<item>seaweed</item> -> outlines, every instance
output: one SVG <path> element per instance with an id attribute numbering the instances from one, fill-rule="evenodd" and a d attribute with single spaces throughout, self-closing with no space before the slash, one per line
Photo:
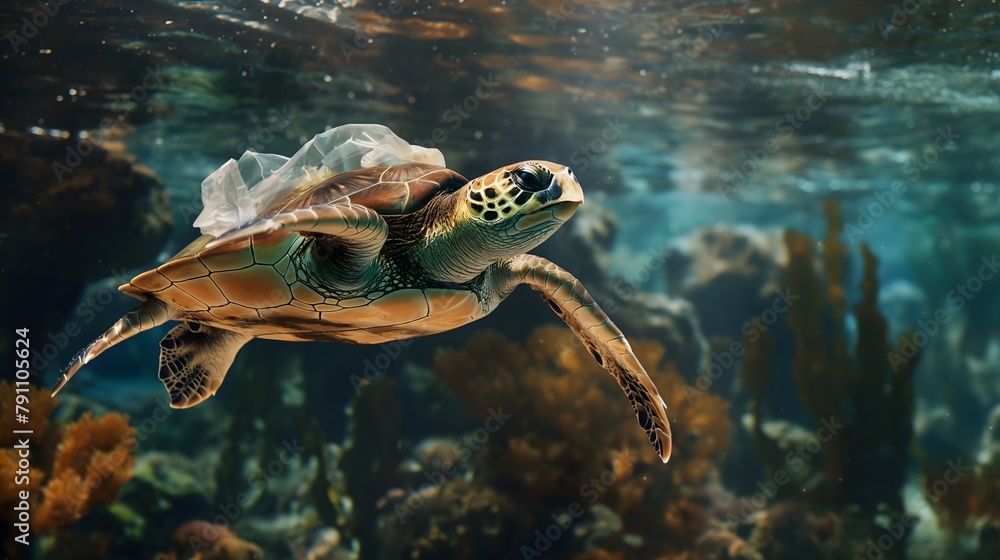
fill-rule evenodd
<path id="1" fill-rule="evenodd" d="M 818 426 L 843 426 L 828 437 L 819 438 L 824 457 L 823 469 L 828 484 L 827 501 L 834 505 L 858 505 L 863 516 L 871 517 L 885 505 L 897 513 L 903 510 L 901 495 L 913 434 L 913 377 L 919 355 L 899 361 L 897 351 L 889 343 L 887 322 L 878 309 L 878 260 L 865 243 L 860 246 L 862 265 L 859 302 L 852 309 L 857 328 L 857 341 L 851 354 L 846 326 L 847 303 L 845 283 L 850 256 L 840 239 L 843 223 L 837 203 L 829 201 L 823 206 L 827 223 L 820 269 L 817 273 L 815 241 L 805 234 L 789 229 L 784 237 L 788 253 L 787 282 L 791 293 L 800 297 L 787 313 L 787 322 L 793 334 L 796 349 L 791 368 L 800 402 Z M 751 390 L 755 403 L 752 408 L 755 426 L 762 424 L 760 400 L 769 381 L 767 351 L 748 355 L 744 364 L 745 385 Z M 780 468 L 780 456 L 758 427 L 753 434 L 763 451 L 764 462 L 773 470 Z"/>
<path id="2" fill-rule="evenodd" d="M 402 458 L 400 446 L 402 419 L 402 410 L 392 393 L 393 382 L 381 377 L 371 382 L 364 382 L 349 409 L 350 422 L 348 430 L 349 438 L 344 448 L 340 463 L 345 482 L 345 493 L 351 499 L 352 505 L 348 531 L 359 543 L 365 558 L 378 558 L 380 550 L 385 546 L 372 520 L 378 516 L 378 500 L 399 481 L 397 468 Z"/>

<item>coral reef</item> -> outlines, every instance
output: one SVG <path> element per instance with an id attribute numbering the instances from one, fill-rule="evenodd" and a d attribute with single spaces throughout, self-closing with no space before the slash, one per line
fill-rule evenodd
<path id="1" fill-rule="evenodd" d="M 551 513 L 578 501 L 592 511 L 598 503 L 608 506 L 634 533 L 656 536 L 639 545 L 655 551 L 661 547 L 682 547 L 694 537 L 688 526 L 670 521 L 683 514 L 662 511 L 664 502 L 683 508 L 686 490 L 714 476 L 718 459 L 728 446 L 731 426 L 725 400 L 708 394 L 688 399 L 683 380 L 666 361 L 662 345 L 638 340 L 632 347 L 663 395 L 674 432 L 675 459 L 665 467 L 647 448 L 642 432 L 634 429 L 632 416 L 609 376 L 582 347 L 575 336 L 564 327 L 546 326 L 532 332 L 523 346 L 490 331 L 475 334 L 464 349 L 440 353 L 435 363 L 435 372 L 474 416 L 485 420 L 479 443 L 485 448 L 473 467 L 474 479 L 506 493 L 520 504 L 531 504 L 527 511 L 539 525 Z M 618 530 L 587 539 L 612 549 L 635 547 Z M 489 421 L 503 418 L 502 423 Z"/>
<path id="2" fill-rule="evenodd" d="M 72 525 L 97 506 L 110 504 L 115 500 L 122 486 L 131 479 L 135 460 L 131 452 L 131 443 L 134 437 L 134 429 L 129 426 L 127 417 L 112 413 L 96 420 L 87 412 L 81 419 L 67 425 L 55 455 L 37 512 L 35 528 L 40 532 L 47 533 Z"/>
<path id="3" fill-rule="evenodd" d="M 997 537 L 1000 524 L 1000 437 L 995 428 L 1000 422 L 1000 404 L 993 408 L 981 435 L 981 448 L 976 458 L 964 457 L 946 460 L 926 456 L 922 461 L 919 494 L 933 510 L 951 534 L 962 536 L 966 541 L 978 542 L 978 550 L 968 558 L 993 558 L 1000 547 L 1000 541 Z"/>
<path id="4" fill-rule="evenodd" d="M 297 547 L 313 533 L 324 527 L 335 527 L 346 521 L 341 508 L 342 484 L 334 470 L 336 458 L 330 451 L 319 422 L 308 410 L 322 410 L 328 401 L 323 393 L 305 388 L 310 369 L 301 353 L 293 355 L 271 351 L 265 342 L 245 350 L 234 367 L 240 371 L 241 383 L 234 385 L 227 404 L 228 413 L 222 420 L 223 439 L 214 451 L 216 459 L 213 466 L 214 497 L 208 507 L 178 512 L 212 519 L 216 523 L 229 523 L 234 531 L 254 535 L 258 545 L 269 554 L 285 554 L 293 544 Z M 224 504 L 223 516 L 214 504 Z M 288 525 L 288 519 L 295 519 L 293 527 Z"/>
<path id="5" fill-rule="evenodd" d="M 17 517 L 13 506 L 20 501 L 18 493 L 24 489 L 30 492 L 31 515 L 30 528 L 34 534 L 56 534 L 55 549 L 60 550 L 60 542 L 68 539 L 67 529 L 99 506 L 110 504 L 115 501 L 122 486 L 130 480 L 135 462 L 132 452 L 135 430 L 129 426 L 127 417 L 117 414 L 96 418 L 86 413 L 79 420 L 63 425 L 48 418 L 58 403 L 45 390 L 31 387 L 27 394 L 31 409 L 31 423 L 17 427 L 29 426 L 34 433 L 30 435 L 29 477 L 24 485 L 7 476 L 0 486 L 0 504 L 3 508 L 4 540 L 7 546 L 13 546 L 13 526 Z M 0 464 L 6 474 L 18 471 L 20 458 L 10 429 L 0 435 Z M 0 418 L 13 420 L 14 385 L 6 380 L 0 383 Z"/>
<path id="6" fill-rule="evenodd" d="M 156 560 L 264 560 L 264 555 L 259 546 L 241 539 L 227 527 L 199 520 L 186 523 L 177 529 L 172 536 L 169 551 L 156 555 Z"/>
<path id="7" fill-rule="evenodd" d="M 431 491 L 414 490 L 400 499 L 394 513 L 383 517 L 379 534 L 384 543 L 378 558 L 386 559 L 397 558 L 429 559 L 448 558 L 472 560 L 509 557 L 504 550 L 510 543 L 529 538 L 530 530 L 525 524 L 517 503 L 509 496 L 495 489 L 462 477 L 455 477 L 444 480 Z"/>

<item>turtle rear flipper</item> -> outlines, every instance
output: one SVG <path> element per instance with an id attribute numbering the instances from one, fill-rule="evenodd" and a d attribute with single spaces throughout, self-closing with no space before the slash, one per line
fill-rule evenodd
<path id="1" fill-rule="evenodd" d="M 212 327 L 196 322 L 186 322 L 172 329 L 160 342 L 161 352 L 158 376 L 168 391 L 172 408 L 189 408 L 214 395 L 221 385 L 227 372 L 240 348 L 253 337 L 235 332 Z"/>
<path id="2" fill-rule="evenodd" d="M 155 299 L 151 299 L 138 306 L 120 319 L 100 337 L 76 354 L 61 373 L 60 379 L 53 391 L 52 396 L 56 396 L 82 366 L 90 362 L 107 349 L 135 335 L 161 325 L 173 318 L 173 311 L 163 302 Z"/>

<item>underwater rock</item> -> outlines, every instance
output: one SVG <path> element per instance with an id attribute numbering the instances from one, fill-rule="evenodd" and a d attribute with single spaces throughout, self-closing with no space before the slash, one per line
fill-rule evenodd
<path id="1" fill-rule="evenodd" d="M 31 286 L 35 293 L 44 293 L 47 297 L 32 300 L 30 317 L 23 299 L 6 298 L 0 321 L 5 331 L 30 319 L 40 332 L 53 328 L 68 316 L 87 282 L 120 274 L 121 268 L 142 264 L 154 259 L 166 241 L 172 222 L 167 194 L 162 182 L 151 170 L 138 164 L 125 153 L 110 150 L 107 146 L 86 142 L 92 149 L 85 154 L 73 152 L 74 140 L 0 131 L 0 180 L 5 185 L 0 191 L 0 224 L 6 237 L 1 244 L 5 266 L 0 271 L 5 285 Z"/>
<path id="2" fill-rule="evenodd" d="M 673 248 L 665 257 L 665 275 L 669 291 L 691 302 L 698 309 L 701 326 L 707 336 L 739 337 L 741 325 L 769 305 L 776 291 L 783 287 L 787 256 L 778 231 L 764 231 L 747 227 L 718 226 L 713 228 L 698 230 L 676 241 Z"/>
<path id="3" fill-rule="evenodd" d="M 895 280 L 883 287 L 878 296 L 879 306 L 889 324 L 890 338 L 897 339 L 913 327 L 927 309 L 927 301 L 925 293 L 917 286 L 911 282 L 903 280 Z"/>
<path id="4" fill-rule="evenodd" d="M 205 456 L 199 461 L 180 454 L 152 451 L 139 457 L 134 470 L 133 482 L 123 499 L 141 507 L 149 516 L 154 516 L 162 523 L 175 527 L 179 522 L 176 516 L 185 516 L 191 511 L 202 511 L 211 508 L 210 497 L 214 495 L 209 461 L 212 457 Z M 161 515 L 169 515 L 174 519 L 163 519 Z"/>
<path id="5" fill-rule="evenodd" d="M 985 424 L 982 431 L 980 448 L 977 459 L 980 464 L 989 465 L 1000 465 L 1000 432 L 996 429 L 1000 424 L 1000 404 L 996 404 L 989 413 Z"/>
<path id="6" fill-rule="evenodd" d="M 479 481 L 457 476 L 446 479 L 431 492 L 418 490 L 408 494 L 379 519 L 379 534 L 383 544 L 380 558 L 389 559 L 397 558 L 428 559 L 446 558 L 469 560 L 479 560 L 508 558 L 518 542 L 531 542 L 530 520 L 524 518 L 524 507 L 508 495 Z"/>
<path id="7" fill-rule="evenodd" d="M 671 297 L 659 293 L 637 292 L 635 296 L 621 303 L 615 317 L 616 322 L 624 332 L 635 333 L 635 336 L 657 341 L 664 346 L 676 370 L 692 381 L 696 371 L 705 364 L 710 352 L 710 345 L 702 331 L 698 312 L 692 303 L 684 299 Z"/>
<path id="8" fill-rule="evenodd" d="M 921 365 L 918 369 L 916 382 L 917 396 L 915 430 L 922 450 L 934 460 L 975 455 L 980 447 L 979 430 L 983 423 L 989 419 L 992 407 L 1000 400 L 1000 377 L 996 373 L 1000 368 L 1000 333 L 973 332 L 967 306 L 960 310 L 949 309 L 947 323 L 941 324 L 929 316 L 921 321 L 924 326 L 907 335 L 910 340 L 921 339 L 931 333 L 929 340 L 921 350 Z"/>
<path id="9" fill-rule="evenodd" d="M 359 557 L 357 554 L 341 547 L 341 537 L 340 533 L 336 528 L 330 527 L 324 527 L 314 532 L 310 541 L 307 547 L 300 551 L 294 551 L 294 558 L 297 560 L 355 560 Z"/>
<path id="10" fill-rule="evenodd" d="M 617 238 L 618 230 L 617 218 L 614 212 L 599 204 L 582 204 L 572 219 L 562 226 L 558 232 L 535 251 L 542 255 L 557 259 L 561 256 L 573 255 L 573 272 L 577 277 L 585 280 L 589 290 L 596 279 L 605 278 L 608 267 L 611 263 L 611 251 Z"/>
<path id="11" fill-rule="evenodd" d="M 770 560 L 791 560 L 803 558 L 848 558 L 851 550 L 848 546 L 840 552 L 842 535 L 842 520 L 835 513 L 828 511 L 815 511 L 805 504 L 798 502 L 784 502 L 766 510 L 758 517 L 747 543 L 754 549 L 760 551 L 761 557 Z"/>
<path id="12" fill-rule="evenodd" d="M 405 472 L 421 472 L 443 468 L 468 462 L 470 458 L 465 452 L 467 448 L 460 438 L 440 437 L 430 437 L 422 440 L 414 446 L 411 452 L 412 458 L 403 462 L 400 469 Z"/>
<path id="13" fill-rule="evenodd" d="M 767 453 L 786 458 L 792 457 L 795 462 L 796 469 L 786 468 L 782 470 L 788 478 L 787 482 L 775 493 L 780 496 L 801 494 L 815 491 L 817 486 L 822 484 L 822 465 L 820 461 L 802 460 L 802 457 L 811 457 L 807 449 L 817 446 L 815 432 L 788 420 L 768 420 L 761 423 L 762 434 L 757 435 L 754 415 L 747 413 L 742 418 L 742 423 L 751 440 L 755 442 L 759 441 L 762 446 L 774 445 Z M 796 450 L 803 450 L 801 455 L 796 456 Z M 768 476 L 766 470 L 761 476 Z"/>
<path id="14" fill-rule="evenodd" d="M 1000 375 L 997 374 L 1000 369 L 1000 334 L 992 334 L 986 340 L 981 354 L 977 355 L 972 352 L 965 353 L 965 369 L 967 369 L 972 392 L 976 397 L 982 407 L 987 408 L 1000 401 Z"/>

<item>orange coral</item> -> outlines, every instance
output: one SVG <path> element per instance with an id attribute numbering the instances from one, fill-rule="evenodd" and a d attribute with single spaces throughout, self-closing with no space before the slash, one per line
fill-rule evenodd
<path id="1" fill-rule="evenodd" d="M 6 532 L 11 530 L 13 522 L 10 516 L 22 490 L 30 491 L 31 530 L 36 533 L 54 532 L 78 521 L 95 507 L 114 501 L 122 485 L 131 478 L 135 461 L 129 445 L 134 441 L 134 430 L 129 427 L 127 417 L 114 413 L 95 420 L 89 413 L 79 420 L 64 426 L 49 419 L 58 402 L 43 389 L 31 387 L 27 393 L 30 404 L 30 424 L 18 425 L 18 429 L 31 429 L 34 433 L 30 435 L 29 476 L 24 481 L 28 484 L 16 484 L 14 477 L 4 477 L 0 482 L 0 506 L 4 512 L 5 542 L 12 543 Z M 8 474 L 18 470 L 21 458 L 14 446 L 16 442 L 6 436 L 12 435 L 8 429 L 0 447 L 0 470 Z M 14 411 L 7 409 L 14 403 L 15 387 L 11 382 L 0 381 L 0 419 L 14 419 Z"/>
<path id="2" fill-rule="evenodd" d="M 1000 465 L 992 463 L 978 464 L 967 473 L 955 472 L 951 464 L 939 465 L 922 465 L 921 481 L 928 501 L 955 532 L 965 532 L 979 525 L 980 529 L 994 525 L 1000 520 Z M 988 521 L 985 525 L 980 522 L 984 520 Z M 962 465 L 964 459 L 957 462 Z"/>
<path id="3" fill-rule="evenodd" d="M 191 521 L 179 527 L 171 537 L 171 551 L 157 555 L 156 560 L 261 560 L 265 557 L 259 546 L 253 543 L 243 540 L 227 527 L 203 521 Z"/>
<path id="4" fill-rule="evenodd" d="M 485 456 L 476 474 L 535 504 L 560 508 L 574 502 L 589 505 L 599 501 L 612 507 L 635 533 L 663 536 L 664 541 L 688 542 L 694 536 L 674 534 L 673 529 L 689 530 L 691 526 L 664 515 L 663 501 L 683 501 L 682 489 L 700 483 L 715 473 L 717 459 L 729 447 L 731 426 L 726 400 L 706 393 L 689 399 L 684 390 L 684 380 L 665 361 L 665 348 L 654 342 L 636 341 L 633 348 L 665 399 L 673 430 L 674 456 L 665 467 L 650 449 L 642 431 L 637 429 L 632 412 L 612 379 L 565 327 L 552 325 L 535 329 L 522 347 L 492 331 L 476 333 L 464 349 L 439 353 L 434 368 L 438 376 L 473 413 L 484 418 L 499 408 L 511 416 L 489 439 Z"/>
<path id="5" fill-rule="evenodd" d="M 109 504 L 115 500 L 122 485 L 131 478 L 136 459 L 131 455 L 129 441 L 133 441 L 134 431 L 128 424 L 127 417 L 113 413 L 96 420 L 88 412 L 79 420 L 66 427 L 62 442 L 58 447 L 50 481 L 44 490 L 44 497 L 38 509 L 35 528 L 40 532 L 46 532 L 75 523 L 96 506 Z"/>

